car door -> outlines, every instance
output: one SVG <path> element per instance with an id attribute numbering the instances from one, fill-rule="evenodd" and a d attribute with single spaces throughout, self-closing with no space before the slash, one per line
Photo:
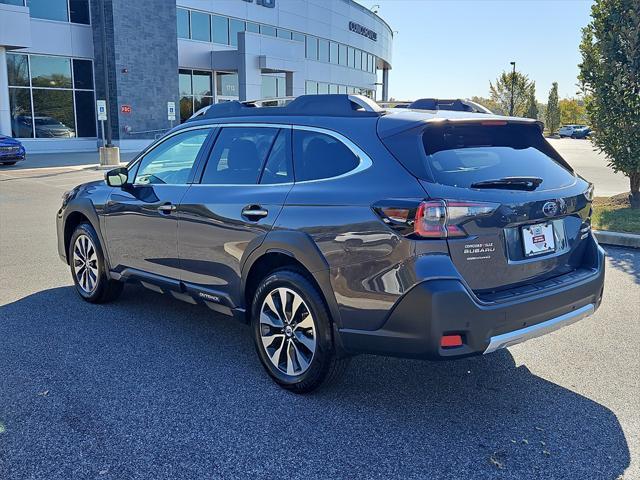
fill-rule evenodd
<path id="1" fill-rule="evenodd" d="M 206 162 L 202 167 L 199 181 L 195 182 L 186 194 L 179 207 L 178 248 L 183 281 L 193 295 L 234 308 L 240 300 L 241 260 L 246 250 L 256 248 L 273 225 L 293 184 L 293 170 L 291 156 L 291 130 L 289 126 L 249 125 L 224 125 L 220 130 Z"/>
<path id="2" fill-rule="evenodd" d="M 179 264 L 177 250 L 177 207 L 188 188 L 193 176 L 194 165 L 202 148 L 213 129 L 203 127 L 177 132 L 147 151 L 129 170 L 129 181 L 122 187 L 115 188 L 111 193 L 104 212 L 107 248 L 112 269 L 120 272 L 130 268 L 130 273 L 143 272 L 179 279 Z"/>

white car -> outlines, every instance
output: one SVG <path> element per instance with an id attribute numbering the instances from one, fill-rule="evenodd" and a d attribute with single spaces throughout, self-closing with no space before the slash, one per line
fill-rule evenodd
<path id="1" fill-rule="evenodd" d="M 590 132 L 590 128 L 585 125 L 566 125 L 561 127 L 558 133 L 561 138 L 565 137 L 578 138 L 585 138 L 589 136 Z"/>

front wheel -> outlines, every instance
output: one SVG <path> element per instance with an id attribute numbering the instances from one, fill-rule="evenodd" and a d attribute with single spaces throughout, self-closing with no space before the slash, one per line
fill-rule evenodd
<path id="1" fill-rule="evenodd" d="M 116 299 L 120 294 L 123 288 L 123 283 L 109 278 L 104 257 L 97 234 L 91 224 L 84 223 L 77 226 L 70 240 L 68 256 L 73 280 L 77 292 L 83 299 L 91 303 L 104 303 Z"/>
<path id="2" fill-rule="evenodd" d="M 260 283 L 255 295 L 252 308 L 252 329 L 255 346 L 262 364 L 271 377 L 282 387 L 297 393 L 307 393 L 339 377 L 346 367 L 349 358 L 337 355 L 332 342 L 330 315 L 319 291 L 310 281 L 298 272 L 290 270 L 280 270 L 271 274 Z"/>

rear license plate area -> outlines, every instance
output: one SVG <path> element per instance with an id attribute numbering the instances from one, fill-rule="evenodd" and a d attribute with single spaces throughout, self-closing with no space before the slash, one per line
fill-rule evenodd
<path id="1" fill-rule="evenodd" d="M 522 238 L 525 257 L 531 257 L 555 251 L 555 240 L 553 223 L 546 223 L 524 226 L 522 228 Z"/>

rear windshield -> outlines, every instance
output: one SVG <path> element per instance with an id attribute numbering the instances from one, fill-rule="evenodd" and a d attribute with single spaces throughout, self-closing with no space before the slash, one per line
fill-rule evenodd
<path id="1" fill-rule="evenodd" d="M 418 161 L 410 161 L 405 164 L 416 176 L 426 180 L 445 185 L 466 188 L 478 182 L 501 179 L 507 177 L 537 177 L 543 180 L 537 190 L 557 189 L 574 183 L 574 176 L 570 168 L 545 140 L 535 125 L 511 125 L 484 125 L 430 126 L 423 130 L 422 137 L 423 150 Z"/>

